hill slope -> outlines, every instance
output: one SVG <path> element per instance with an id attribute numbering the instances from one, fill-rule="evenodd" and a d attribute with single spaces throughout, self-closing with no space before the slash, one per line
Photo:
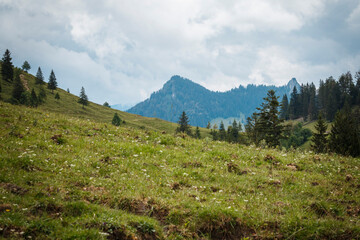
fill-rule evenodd
<path id="1" fill-rule="evenodd" d="M 359 159 L 349 158 L 333 155 L 316 155 L 312 153 L 286 152 L 187 138 L 182 138 L 156 132 L 124 127 L 116 127 L 102 122 L 73 117 L 41 109 L 33 109 L 0 102 L 0 222 L 0 238 L 53 239 L 237 239 L 241 238 L 268 239 L 360 239 L 359 216 L 360 212 L 359 171 Z"/>
<path id="2" fill-rule="evenodd" d="M 269 89 L 275 89 L 278 96 L 282 96 L 291 92 L 295 85 L 299 90 L 301 88 L 295 79 L 290 80 L 287 85 L 280 87 L 260 85 L 261 86 L 249 85 L 246 88 L 241 86 L 226 92 L 213 92 L 195 83 L 188 79 L 183 78 L 179 76 L 174 76 L 165 84 L 162 89 L 152 94 L 150 98 L 140 103 L 128 110 L 127 112 L 150 117 L 157 117 L 169 121 L 176 122 L 182 111 L 185 111 L 189 117 L 191 125 L 196 126 L 206 127 L 207 123 L 217 118 L 225 119 L 227 118 L 240 120 L 244 123 L 246 117 L 251 115 L 262 102 L 266 94 Z"/>
<path id="3" fill-rule="evenodd" d="M 52 93 L 47 88 L 45 83 L 44 87 L 46 90 L 47 97 L 46 102 L 38 107 L 38 109 L 65 114 L 72 117 L 76 117 L 106 123 L 111 123 L 114 113 L 118 113 L 121 119 L 125 121 L 127 126 L 158 131 L 165 131 L 169 133 L 174 133 L 177 126 L 178 125 L 161 119 L 145 117 L 138 115 L 120 111 L 115 109 L 108 108 L 90 101 L 88 106 L 82 109 L 82 104 L 77 103 L 79 97 L 59 88 Z M 35 84 L 35 77 L 30 74 L 22 72 L 21 79 L 29 92 L 33 87 L 38 94 L 40 86 Z M 2 87 L 2 91 L 0 94 L 2 100 L 10 99 L 13 86 L 10 82 L 2 81 L 0 74 L 0 79 Z M 200 129 L 202 136 L 209 136 L 207 129 Z M 54 96 L 56 92 L 60 94 L 60 99 L 56 100 Z M 89 96 L 90 100 L 91 96 Z"/>

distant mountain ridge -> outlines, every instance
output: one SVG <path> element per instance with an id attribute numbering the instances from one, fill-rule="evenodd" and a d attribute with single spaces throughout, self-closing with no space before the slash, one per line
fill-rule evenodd
<path id="1" fill-rule="evenodd" d="M 251 84 L 246 87 L 240 86 L 225 92 L 217 92 L 211 91 L 200 85 L 188 79 L 175 75 L 169 81 L 164 84 L 162 89 L 151 94 L 149 98 L 129 109 L 127 112 L 149 117 L 157 117 L 168 121 L 177 122 L 182 111 L 185 111 L 189 118 L 190 124 L 194 126 L 206 127 L 207 123 L 215 119 L 227 119 L 232 118 L 240 120 L 244 123 L 246 117 L 250 116 L 262 102 L 268 90 L 274 89 L 279 97 L 279 102 L 285 93 L 289 98 L 294 86 L 300 91 L 300 86 L 295 78 L 291 79 L 287 85 L 278 87 L 274 86 L 256 85 Z"/>

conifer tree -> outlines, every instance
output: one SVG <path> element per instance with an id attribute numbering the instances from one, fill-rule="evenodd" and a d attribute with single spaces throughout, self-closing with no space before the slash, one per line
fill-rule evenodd
<path id="1" fill-rule="evenodd" d="M 70 91 L 68 87 L 67 89 L 67 93 L 70 93 Z"/>
<path id="2" fill-rule="evenodd" d="M 224 141 L 226 138 L 226 132 L 223 121 L 221 121 L 219 128 L 219 140 Z"/>
<path id="3" fill-rule="evenodd" d="M 80 93 L 78 103 L 79 103 L 83 105 L 83 108 L 88 105 L 88 98 L 86 94 L 85 95 L 85 91 L 84 87 L 82 87 Z"/>
<path id="4" fill-rule="evenodd" d="M 195 134 L 195 138 L 200 139 L 201 137 L 200 131 L 198 125 L 196 128 Z"/>
<path id="5" fill-rule="evenodd" d="M 289 118 L 291 119 L 295 119 L 299 117 L 299 111 L 300 107 L 299 100 L 299 95 L 298 95 L 296 86 L 294 86 L 293 91 L 291 94 L 290 102 L 289 107 Z"/>
<path id="6" fill-rule="evenodd" d="M 112 124 L 116 126 L 119 126 L 121 122 L 121 120 L 117 113 L 115 113 L 113 119 L 112 120 Z"/>
<path id="7" fill-rule="evenodd" d="M 261 108 L 256 109 L 260 111 L 259 116 L 259 131 L 263 134 L 263 138 L 266 142 L 269 147 L 275 147 L 279 145 L 282 137 L 283 126 L 281 125 L 283 121 L 279 119 L 279 110 L 278 112 L 279 105 L 278 98 L 275 94 L 275 90 L 269 90 L 266 97 L 264 99 L 265 101 L 261 104 Z"/>
<path id="8" fill-rule="evenodd" d="M 12 97 L 18 101 L 20 101 L 24 92 L 25 92 L 25 90 L 21 81 L 20 78 L 19 74 L 16 74 L 14 84 L 13 82 L 13 86 Z"/>
<path id="9" fill-rule="evenodd" d="M 108 102 L 106 102 L 102 105 L 109 108 L 111 108 L 111 107 Z"/>
<path id="10" fill-rule="evenodd" d="M 327 125 L 321 113 L 320 113 L 316 124 L 315 126 L 316 132 L 314 133 L 313 134 L 311 149 L 317 153 L 322 153 L 326 151 L 327 141 L 326 136 L 327 136 L 326 132 L 327 128 Z"/>
<path id="11" fill-rule="evenodd" d="M 60 99 L 60 96 L 58 92 L 55 94 L 55 99 L 58 100 Z"/>
<path id="12" fill-rule="evenodd" d="M 38 100 L 39 104 L 44 103 L 46 98 L 46 92 L 43 86 L 44 85 L 40 85 L 39 89 Z"/>
<path id="13" fill-rule="evenodd" d="M 54 73 L 52 69 L 50 76 L 49 75 L 48 90 L 49 88 L 52 92 L 53 94 L 53 90 L 56 90 L 57 86 L 57 81 Z"/>
<path id="14" fill-rule="evenodd" d="M 211 128 L 211 126 L 210 122 L 208 122 L 206 128 L 209 129 Z"/>
<path id="15" fill-rule="evenodd" d="M 183 111 L 179 119 L 178 123 L 179 125 L 177 129 L 176 128 L 176 132 L 180 132 L 185 133 L 189 135 L 191 135 L 191 129 L 190 127 L 188 118 L 185 112 L 186 111 Z"/>
<path id="16" fill-rule="evenodd" d="M 2 77 L 4 81 L 12 82 L 13 80 L 13 76 L 14 74 L 13 69 L 13 65 L 11 60 L 12 60 L 10 51 L 7 48 L 3 56 L 2 60 L 2 64 L 1 71 Z"/>
<path id="17" fill-rule="evenodd" d="M 255 112 L 254 112 L 251 117 L 249 117 L 247 118 L 247 122 L 245 126 L 245 131 L 247 136 L 249 140 L 257 145 L 259 145 L 258 144 L 262 138 L 262 137 L 259 131 L 259 113 Z"/>
<path id="18" fill-rule="evenodd" d="M 39 66 L 36 74 L 35 83 L 36 84 L 40 84 L 40 85 L 45 83 L 44 80 L 43 74 L 41 69 Z"/>
<path id="19" fill-rule="evenodd" d="M 288 99 L 286 94 L 285 93 L 282 99 L 280 114 L 280 118 L 284 120 L 289 120 L 289 104 Z"/>
<path id="20" fill-rule="evenodd" d="M 237 123 L 235 119 L 233 120 L 235 121 L 233 121 L 230 133 L 231 137 L 229 138 L 231 138 L 230 141 L 233 142 L 238 142 L 239 138 L 239 128 Z M 240 122 L 239 125 L 241 126 Z"/>
<path id="21" fill-rule="evenodd" d="M 38 98 L 35 92 L 34 87 L 31 92 L 30 99 L 30 105 L 33 107 L 37 107 L 38 105 Z"/>
<path id="22" fill-rule="evenodd" d="M 26 61 L 25 61 L 22 66 L 22 68 L 25 72 L 29 72 L 27 71 L 31 69 L 31 68 L 30 64 Z"/>
<path id="23" fill-rule="evenodd" d="M 350 155 L 355 157 L 360 155 L 360 144 L 359 127 L 359 123 L 356 122 L 354 117 L 352 116 L 350 107 L 347 104 L 342 110 L 337 112 L 335 116 L 334 122 L 332 124 L 332 128 L 330 133 L 329 144 L 329 150 L 343 155 Z"/>

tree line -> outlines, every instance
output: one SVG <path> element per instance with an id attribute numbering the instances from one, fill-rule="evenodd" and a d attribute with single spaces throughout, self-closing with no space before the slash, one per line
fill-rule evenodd
<path id="1" fill-rule="evenodd" d="M 32 68 L 28 61 L 24 61 L 21 69 L 14 66 L 12 62 L 11 53 L 7 48 L 1 60 L 1 72 L 2 80 L 12 84 L 11 98 L 5 100 L 13 104 L 20 104 L 33 107 L 36 107 L 46 102 L 47 96 L 44 86 L 45 84 L 49 90 L 50 90 L 56 100 L 60 100 L 60 96 L 58 90 L 54 95 L 54 91 L 57 90 L 58 83 L 55 74 L 52 69 L 48 79 L 48 83 L 45 82 L 41 67 L 38 68 L 35 78 L 35 85 L 37 90 L 36 92 L 34 87 L 30 90 L 25 88 L 23 81 L 21 80 L 22 72 L 26 73 Z M 88 105 L 89 102 L 84 87 L 82 87 L 79 96 L 78 103 L 82 104 L 83 108 Z M 2 90 L 2 82 L 0 82 L 0 93 Z M 70 93 L 69 88 L 66 92 Z"/>
<path id="2" fill-rule="evenodd" d="M 281 111 L 280 118 L 286 120 L 302 118 L 309 121 L 317 119 L 320 112 L 322 113 L 324 118 L 329 121 L 333 121 L 337 112 L 347 104 L 351 106 L 360 106 L 360 71 L 355 73 L 355 82 L 350 72 L 342 74 L 337 81 L 331 76 L 324 81 L 320 80 L 318 90 L 313 83 L 304 85 L 302 84 L 299 93 L 297 88 L 294 87 L 289 100 L 286 94 L 283 97 L 281 103 Z"/>

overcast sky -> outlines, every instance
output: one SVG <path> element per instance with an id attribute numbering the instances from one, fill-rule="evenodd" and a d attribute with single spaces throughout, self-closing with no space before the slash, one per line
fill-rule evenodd
<path id="1" fill-rule="evenodd" d="M 72 93 L 78 95 L 83 85 L 90 100 L 101 104 L 107 101 L 111 104 L 122 104 L 131 105 L 146 99 L 154 91 L 158 90 L 173 75 L 180 75 L 201 84 L 211 90 L 225 91 L 240 85 L 255 84 L 267 84 L 284 85 L 294 76 L 301 83 L 314 81 L 317 85 L 319 79 L 325 79 L 331 75 L 337 78 L 342 73 L 348 71 L 354 72 L 360 69 L 360 0 L 146 0 L 68 0 L 58 1 L 0 0 L 0 50 L 2 55 L 7 47 L 12 53 L 14 65 L 21 66 L 25 59 L 32 65 L 31 73 L 35 74 L 40 65 L 47 81 L 52 68 L 62 89 L 69 88 Z"/>

